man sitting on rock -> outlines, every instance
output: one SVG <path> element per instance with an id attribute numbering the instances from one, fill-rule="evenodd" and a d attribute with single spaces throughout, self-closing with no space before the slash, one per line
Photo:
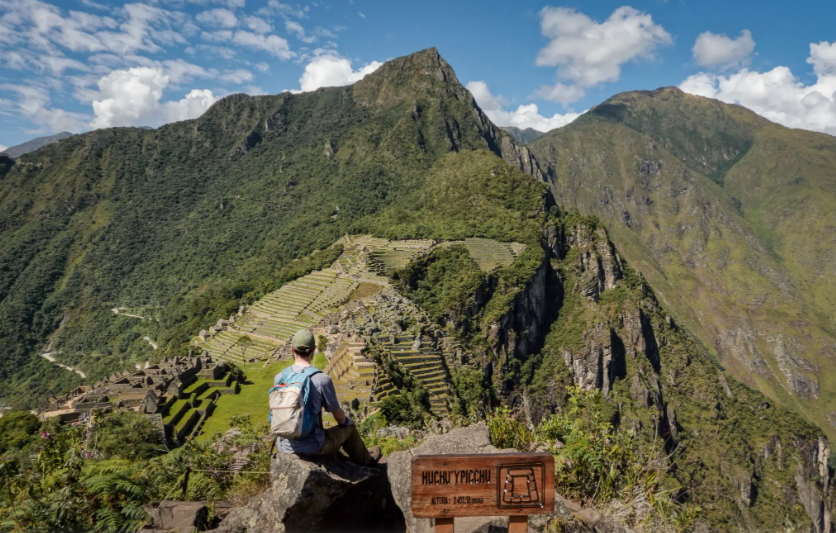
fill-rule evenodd
<path id="1" fill-rule="evenodd" d="M 294 453 L 301 456 L 334 456 L 341 448 L 354 463 L 363 466 L 372 466 L 380 459 L 381 451 L 379 447 L 375 446 L 367 450 L 355 424 L 340 406 L 331 378 L 323 372 L 317 370 L 310 378 L 310 390 L 305 409 L 312 409 L 318 416 L 317 424 L 309 434 L 297 439 L 287 439 L 277 436 L 277 446 L 279 451 L 285 453 Z M 285 372 L 301 372 L 312 365 L 311 361 L 315 351 L 315 341 L 313 333 L 307 329 L 301 329 L 292 337 L 291 348 L 294 358 L 294 363 L 289 369 L 275 376 L 274 386 L 278 386 Z M 321 409 L 333 415 L 339 426 L 323 429 Z"/>

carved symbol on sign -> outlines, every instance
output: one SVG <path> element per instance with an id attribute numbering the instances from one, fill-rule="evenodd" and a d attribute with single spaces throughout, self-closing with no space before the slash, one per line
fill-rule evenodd
<path id="1" fill-rule="evenodd" d="M 503 508 L 526 507 L 542 507 L 541 492 L 538 488 L 535 469 L 540 471 L 540 479 L 544 479 L 545 469 L 543 463 L 531 463 L 527 464 L 502 464 L 497 467 L 497 478 L 503 483 L 498 488 L 501 492 L 498 502 L 498 507 Z"/>

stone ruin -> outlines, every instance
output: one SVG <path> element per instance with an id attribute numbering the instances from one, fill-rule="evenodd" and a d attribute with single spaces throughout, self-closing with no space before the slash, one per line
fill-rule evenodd
<path id="1" fill-rule="evenodd" d="M 118 372 L 92 385 L 79 386 L 65 395 L 49 397 L 35 414 L 43 420 L 58 417 L 61 422 L 79 421 L 86 424 L 91 422 L 93 412 L 109 413 L 120 410 L 129 410 L 145 414 L 173 441 L 180 440 L 177 434 L 163 422 L 163 413 L 178 399 L 184 395 L 184 390 L 196 380 L 217 380 L 227 373 L 227 363 L 214 361 L 210 356 L 198 356 L 166 358 L 160 363 L 139 370 Z M 218 382 L 230 385 L 228 377 L 226 382 Z"/>
<path id="2" fill-rule="evenodd" d="M 343 253 L 330 267 L 301 276 L 270 293 L 248 307 L 241 306 L 237 314 L 200 331 L 192 343 L 198 350 L 216 359 L 238 364 L 290 357 L 289 339 L 298 329 L 307 328 L 326 338 L 328 363 L 324 370 L 333 380 L 340 399 L 361 412 L 370 405 L 400 391 L 398 384 L 377 361 L 388 360 L 387 368 L 397 367 L 400 374 L 407 374 L 418 381 L 429 391 L 432 414 L 443 417 L 450 412 L 449 369 L 472 366 L 472 357 L 464 352 L 456 339 L 445 332 L 421 310 L 389 286 L 389 274 L 435 249 L 458 245 L 465 246 L 485 273 L 509 265 L 526 249 L 524 245 L 470 237 L 462 241 L 408 240 L 395 241 L 367 236 L 346 235 L 334 243 L 343 246 Z"/>

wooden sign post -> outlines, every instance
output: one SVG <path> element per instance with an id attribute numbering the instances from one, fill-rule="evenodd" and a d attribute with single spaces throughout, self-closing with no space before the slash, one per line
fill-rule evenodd
<path id="1" fill-rule="evenodd" d="M 454 518 L 476 516 L 509 516 L 509 533 L 526 533 L 529 515 L 552 513 L 554 508 L 554 457 L 547 453 L 514 453 L 510 454 L 416 456 L 412 462 L 411 495 L 413 516 L 420 518 L 435 518 L 435 533 L 453 533 Z"/>

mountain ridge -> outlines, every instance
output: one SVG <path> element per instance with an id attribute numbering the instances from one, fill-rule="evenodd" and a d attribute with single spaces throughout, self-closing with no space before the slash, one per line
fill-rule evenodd
<path id="1" fill-rule="evenodd" d="M 501 129 L 510 134 L 515 141 L 522 144 L 527 144 L 544 135 L 544 132 L 528 127 L 523 129 L 512 126 L 502 126 Z"/>
<path id="2" fill-rule="evenodd" d="M 4 151 L 0 152 L 0 156 L 4 154 L 12 158 L 17 158 L 21 156 L 35 151 L 43 147 L 70 137 L 74 134 L 65 131 L 53 135 L 36 138 L 17 145 L 6 148 Z"/>

